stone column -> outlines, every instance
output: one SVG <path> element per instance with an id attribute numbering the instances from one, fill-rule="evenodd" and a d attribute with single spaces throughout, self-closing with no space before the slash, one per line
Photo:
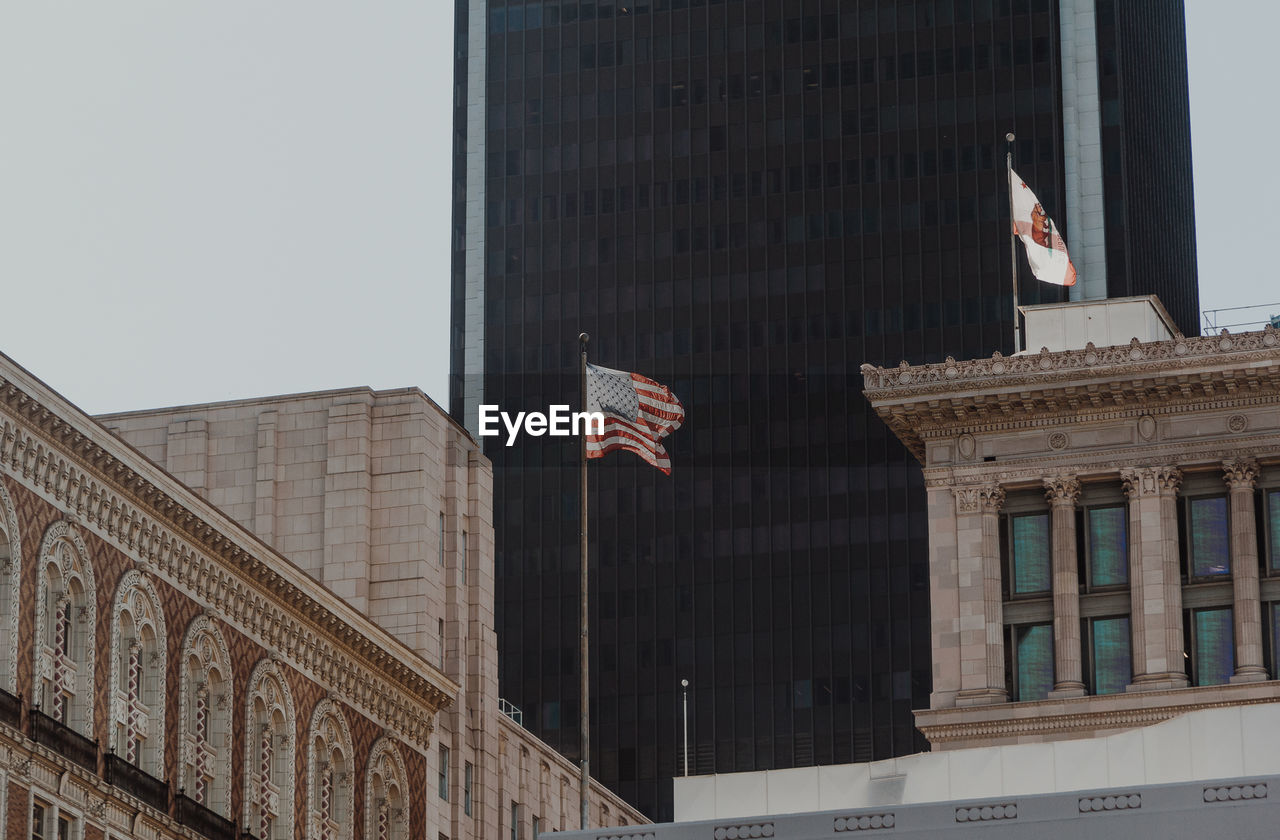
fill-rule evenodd
<path id="1" fill-rule="evenodd" d="M 1133 681 L 1128 691 L 1155 690 L 1185 687 L 1188 683 L 1185 668 L 1182 616 L 1181 581 L 1177 518 L 1177 493 L 1181 479 L 1181 472 L 1173 467 L 1142 467 L 1123 470 L 1122 477 L 1129 500 L 1129 557 L 1130 573 Z"/>
<path id="2" fill-rule="evenodd" d="M 1268 679 L 1263 661 L 1258 552 L 1254 502 L 1254 487 L 1258 472 L 1257 460 L 1250 458 L 1224 461 L 1224 479 L 1229 488 L 1231 570 L 1234 594 L 1233 606 L 1236 666 L 1231 682 L 1253 682 Z"/>
<path id="3" fill-rule="evenodd" d="M 1074 476 L 1058 476 L 1044 480 L 1046 496 L 1051 505 L 1052 553 L 1052 588 L 1054 609 L 1055 683 L 1051 697 L 1083 696 L 1085 689 L 1082 676 L 1079 593 L 1076 526 L 1076 505 L 1080 495 L 1080 483 Z"/>
<path id="4" fill-rule="evenodd" d="M 956 490 L 958 574 L 960 608 L 962 688 L 956 699 L 957 706 L 983 705 L 1007 701 L 1008 695 L 1004 680 L 1004 653 L 1003 600 L 999 538 L 999 513 L 1005 498 L 1004 490 L 995 484 Z"/>

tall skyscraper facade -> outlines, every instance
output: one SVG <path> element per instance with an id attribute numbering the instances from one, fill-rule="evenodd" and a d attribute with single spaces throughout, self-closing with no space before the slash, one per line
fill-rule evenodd
<path id="1" fill-rule="evenodd" d="M 683 771 L 681 679 L 689 679 L 689 770 L 700 773 L 868 760 L 922 749 L 910 711 L 927 706 L 931 682 L 925 502 L 920 471 L 861 398 L 861 362 L 934 361 L 1012 351 L 1012 284 L 1005 171 L 1006 132 L 1015 132 L 1015 164 L 1063 230 L 1082 278 L 1072 295 L 1158 293 L 1187 334 L 1198 325 L 1184 31 L 1178 0 L 786 0 L 457 1 L 450 412 L 474 431 L 481 402 L 515 412 L 577 401 L 577 334 L 590 332 L 592 361 L 669 383 L 686 405 L 686 424 L 668 440 L 676 470 L 670 478 L 621 453 L 591 464 L 593 773 L 654 818 L 671 818 L 669 778 Z M 510 446 L 492 437 L 501 694 L 522 709 L 525 724 L 573 757 L 578 749 L 578 490 L 574 439 L 527 436 Z M 1021 303 L 1056 302 L 1066 291 L 1036 283 L 1022 262 Z"/>

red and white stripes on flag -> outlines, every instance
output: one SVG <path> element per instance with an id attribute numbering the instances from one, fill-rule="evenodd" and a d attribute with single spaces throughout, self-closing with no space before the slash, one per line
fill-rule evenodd
<path id="1" fill-rule="evenodd" d="M 672 463 L 660 440 L 681 426 L 684 419 L 684 408 L 669 389 L 639 374 L 624 372 L 586 364 L 586 412 L 601 412 L 606 419 L 602 435 L 586 435 L 586 457 L 599 458 L 614 450 L 620 449 L 634 452 L 651 465 L 670 475 Z"/>

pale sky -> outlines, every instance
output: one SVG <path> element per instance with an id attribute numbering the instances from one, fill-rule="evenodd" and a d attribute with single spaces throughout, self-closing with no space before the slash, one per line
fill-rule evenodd
<path id="1" fill-rule="evenodd" d="M 443 405 L 447 402 L 452 0 L 153 2 L 66 3 L 0 0 L 0 349 L 85 409 L 95 413 L 348 386 L 420 386 Z M 1187 0 L 1202 308 L 1280 302 L 1267 247 L 1280 231 L 1280 182 L 1273 149 L 1279 124 L 1271 86 L 1280 4 L 1266 0 Z"/>

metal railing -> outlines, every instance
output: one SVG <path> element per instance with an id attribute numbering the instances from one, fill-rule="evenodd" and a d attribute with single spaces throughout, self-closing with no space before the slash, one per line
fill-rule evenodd
<path id="1" fill-rule="evenodd" d="M 1203 330 L 1207 333 L 1216 333 L 1224 329 L 1237 331 L 1263 329 L 1268 323 L 1280 329 L 1280 303 L 1263 304 L 1206 310 L 1202 312 Z"/>
<path id="2" fill-rule="evenodd" d="M 108 783 L 117 787 L 163 813 L 168 813 L 169 790 L 167 783 L 154 777 L 112 752 L 107 754 L 105 765 L 105 778 Z"/>
<path id="3" fill-rule="evenodd" d="M 32 740 L 51 749 L 92 773 L 97 773 L 97 742 L 84 736 L 57 720 L 36 709 L 31 709 L 29 718 Z"/>
<path id="4" fill-rule="evenodd" d="M 236 840 L 240 837 L 235 822 L 224 817 L 180 792 L 176 796 L 176 818 L 179 824 L 186 826 L 209 840 Z"/>
<path id="5" fill-rule="evenodd" d="M 0 689 L 0 722 L 7 724 L 15 728 L 19 727 L 21 715 L 21 702 L 20 698 L 4 690 Z"/>
<path id="6" fill-rule="evenodd" d="M 523 727 L 523 714 L 521 710 L 503 698 L 499 698 L 499 711 L 519 725 Z"/>

